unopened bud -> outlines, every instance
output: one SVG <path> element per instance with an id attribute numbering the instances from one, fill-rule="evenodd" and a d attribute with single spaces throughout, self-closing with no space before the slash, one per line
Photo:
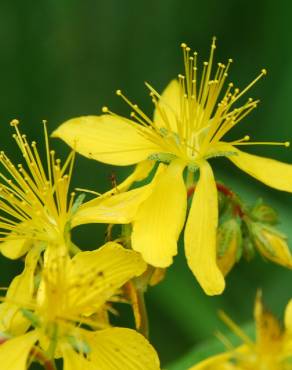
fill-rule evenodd
<path id="1" fill-rule="evenodd" d="M 241 253 L 241 247 L 242 241 L 240 220 L 239 222 L 237 219 L 229 219 L 220 225 L 217 230 L 217 265 L 225 277 L 232 268 L 236 262 L 240 259 Z"/>
<path id="2" fill-rule="evenodd" d="M 254 220 L 273 225 L 277 223 L 278 223 L 278 215 L 276 211 L 271 207 L 263 203 L 264 202 L 260 199 L 259 199 L 253 208 L 250 214 Z"/>
<path id="3" fill-rule="evenodd" d="M 260 254 L 271 261 L 289 268 L 292 268 L 292 256 L 287 243 L 285 235 L 279 232 L 274 228 L 260 223 L 254 223 L 252 228 L 253 232 L 253 236 L 255 245 Z"/>

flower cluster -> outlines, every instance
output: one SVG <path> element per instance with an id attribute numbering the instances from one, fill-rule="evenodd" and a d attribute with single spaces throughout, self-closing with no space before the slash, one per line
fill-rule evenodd
<path id="1" fill-rule="evenodd" d="M 266 259 L 291 269 L 292 257 L 285 235 L 277 229 L 278 217 L 276 211 L 261 200 L 252 205 L 247 205 L 226 185 L 216 180 L 211 164 L 216 157 L 225 157 L 239 168 L 263 183 L 278 190 L 292 193 L 292 165 L 241 151 L 238 147 L 252 145 L 280 145 L 288 148 L 289 142 L 251 142 L 249 135 L 234 141 L 226 139 L 227 133 L 254 109 L 259 101 L 251 98 L 243 99 L 252 86 L 267 73 L 265 69 L 242 91 L 231 83 L 225 84 L 232 60 L 214 65 L 215 37 L 212 42 L 209 59 L 199 71 L 198 54 L 183 43 L 184 73 L 172 80 L 161 95 L 146 82 L 154 108 L 153 118 L 149 116 L 120 90 L 116 92 L 131 108 L 130 118 L 119 116 L 105 106 L 101 116 L 86 116 L 70 119 L 59 126 L 51 135 L 64 141 L 73 149 L 63 163 L 50 148 L 47 124 L 43 121 L 45 142 L 45 162 L 34 141 L 30 143 L 20 130 L 18 121 L 13 119 L 14 138 L 22 156 L 22 163 L 15 165 L 4 152 L 0 152 L 0 252 L 9 259 L 24 259 L 24 271 L 13 279 L 0 305 L 0 362 L 6 370 L 26 370 L 34 362 L 39 362 L 48 370 L 56 369 L 56 362 L 61 361 L 65 370 L 97 369 L 108 370 L 155 370 L 160 368 L 158 356 L 148 340 L 148 327 L 143 294 L 149 286 L 157 284 L 164 278 L 166 270 L 173 262 L 180 234 L 184 229 L 184 246 L 188 266 L 207 295 L 220 295 L 225 287 L 225 277 L 242 256 L 250 260 L 256 251 Z M 244 345 L 195 365 L 194 369 L 244 369 L 287 370 L 292 353 L 291 302 L 286 311 L 284 333 L 274 317 L 266 312 L 258 295 L 255 312 L 258 339 L 255 343 L 240 334 L 246 340 Z M 122 182 L 103 194 L 87 191 L 99 195 L 85 202 L 84 195 L 71 191 L 70 184 L 76 152 L 90 159 L 118 166 L 136 165 L 133 172 Z M 71 238 L 71 228 L 88 223 L 109 223 L 107 242 L 97 249 L 88 251 L 74 244 Z M 111 326 L 110 318 L 116 302 L 126 302 L 132 305 L 136 329 Z M 237 327 L 223 315 L 232 328 Z M 117 233 L 110 232 L 118 224 Z"/>
<path id="2" fill-rule="evenodd" d="M 122 287 L 132 279 L 143 274 L 147 267 L 139 253 L 127 249 L 115 242 L 109 242 L 94 251 L 82 251 L 72 243 L 70 235 L 71 224 L 78 219 L 77 210 L 82 200 L 73 193 L 68 196 L 75 152 L 70 154 L 63 165 L 50 148 L 45 122 L 46 166 L 43 165 L 35 142 L 29 143 L 26 137 L 19 131 L 18 122 L 14 120 L 11 124 L 15 129 L 14 137 L 25 161 L 15 166 L 3 151 L 0 160 L 3 170 L 0 175 L 2 180 L 0 204 L 1 212 L 1 251 L 6 257 L 15 259 L 25 255 L 25 266 L 22 273 L 13 279 L 0 306 L 0 325 L 1 335 L 0 360 L 2 368 L 20 370 L 28 369 L 33 361 L 38 361 L 47 369 L 55 369 L 55 359 L 63 358 L 65 370 L 92 369 L 159 369 L 159 362 L 156 352 L 144 336 L 132 329 L 112 327 L 109 320 L 112 302 L 124 300 Z"/>

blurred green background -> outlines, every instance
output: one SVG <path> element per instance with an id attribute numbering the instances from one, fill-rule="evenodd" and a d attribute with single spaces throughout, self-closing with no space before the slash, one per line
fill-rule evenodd
<path id="1" fill-rule="evenodd" d="M 160 90 L 183 69 L 180 42 L 185 42 L 198 51 L 204 60 L 208 55 L 212 36 L 216 35 L 218 39 L 216 54 L 217 61 L 225 61 L 231 56 L 234 60 L 229 78 L 241 88 L 254 78 L 264 66 L 269 74 L 249 94 L 262 100 L 260 106 L 232 132 L 232 137 L 241 137 L 247 133 L 257 140 L 283 141 L 292 139 L 291 105 L 292 78 L 291 23 L 292 5 L 287 1 L 260 0 L 255 2 L 239 0 L 204 1 L 190 0 L 158 0 L 154 1 L 114 0 L 70 0 L 30 1 L 0 1 L 0 39 L 1 55 L 0 62 L 1 102 L 0 107 L 1 147 L 17 159 L 9 125 L 11 118 L 19 118 L 23 124 L 22 129 L 33 139 L 42 140 L 42 119 L 48 119 L 50 132 L 64 120 L 78 115 L 99 114 L 103 105 L 108 105 L 113 111 L 128 115 L 128 109 L 115 95 L 115 89 L 120 88 L 142 106 L 151 115 L 152 107 L 143 81 L 147 81 Z M 251 263 L 241 262 L 228 277 L 226 290 L 221 297 L 206 297 L 186 266 L 182 244 L 178 255 L 164 282 L 146 293 L 151 326 L 151 341 L 159 352 L 163 367 L 186 354 L 195 345 L 212 337 L 215 330 L 223 330 L 223 325 L 217 317 L 217 309 L 223 309 L 241 325 L 252 318 L 253 303 L 257 287 L 263 288 L 265 300 L 271 309 L 280 316 L 286 303 L 291 296 L 291 272 L 257 258 Z M 251 201 L 261 196 L 277 208 L 281 216 L 282 228 L 292 239 L 291 220 L 292 196 L 269 189 L 237 170 L 224 159 L 217 162 L 217 178 L 222 179 L 245 199 Z M 110 176 L 113 170 L 120 182 L 131 170 L 105 166 L 78 156 L 73 185 L 103 191 L 110 187 Z M 75 231 L 74 237 L 86 249 L 91 249 L 102 243 L 104 238 L 104 226 L 88 226 Z M 249 150 L 292 163 L 292 150 L 279 147 L 262 147 Z M 1 280 L 4 285 L 9 282 L 9 273 L 20 271 L 21 265 L 1 259 Z M 64 154 L 69 151 L 62 142 L 54 141 L 53 145 Z"/>

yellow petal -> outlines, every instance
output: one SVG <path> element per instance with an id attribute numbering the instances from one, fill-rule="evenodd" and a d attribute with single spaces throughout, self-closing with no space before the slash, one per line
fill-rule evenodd
<path id="1" fill-rule="evenodd" d="M 98 370 L 115 370 L 119 369 L 132 370 L 159 370 L 160 368 L 158 357 L 154 349 L 146 339 L 140 334 L 133 330 L 124 328 L 111 328 L 103 330 L 88 334 L 88 342 L 91 349 L 91 358 Z"/>
<path id="2" fill-rule="evenodd" d="M 28 356 L 34 344 L 38 338 L 38 331 L 33 331 L 24 335 L 8 340 L 2 344 L 1 343 L 0 350 L 0 359 L 1 369 L 10 370 L 27 370 L 27 365 L 26 367 Z"/>
<path id="3" fill-rule="evenodd" d="M 256 339 L 259 350 L 263 353 L 269 354 L 278 350 L 279 351 L 282 344 L 281 340 L 282 338 L 282 331 L 279 322 L 275 316 L 265 309 L 262 302 L 261 292 L 259 291 L 257 294 L 255 305 L 254 313 L 256 326 Z"/>
<path id="4" fill-rule="evenodd" d="M 11 236 L 8 236 L 0 245 L 0 249 L 2 254 L 6 257 L 10 259 L 17 259 L 23 256 L 30 249 L 32 244 L 30 240 L 27 239 L 17 238 L 11 234 Z"/>
<path id="5" fill-rule="evenodd" d="M 162 172 L 155 178 L 153 184 L 154 188 L 150 195 L 141 205 L 138 211 L 133 224 L 132 243 L 133 249 L 140 252 L 147 263 L 157 267 L 168 267 L 172 262 L 173 256 L 177 254 L 177 241 L 185 220 L 186 208 L 186 190 L 182 176 L 185 164 L 179 160 L 175 160 Z"/>
<path id="6" fill-rule="evenodd" d="M 245 172 L 252 176 L 258 180 L 271 187 L 283 191 L 292 192 L 292 165 L 268 158 L 250 154 L 241 151 L 229 144 L 221 143 L 225 145 L 221 147 L 227 152 L 235 152 L 235 154 L 228 157 L 235 165 Z"/>
<path id="7" fill-rule="evenodd" d="M 177 123 L 179 119 L 180 115 L 180 111 L 182 90 L 177 80 L 172 80 L 165 89 L 161 95 L 161 99 L 158 102 L 154 114 L 154 122 L 158 127 L 162 127 L 170 130 L 174 132 L 178 131 L 177 127 Z"/>
<path id="8" fill-rule="evenodd" d="M 152 190 L 151 184 L 126 192 L 118 193 L 113 195 L 101 196 L 83 204 L 74 215 L 71 223 L 72 227 L 83 224 L 92 223 L 107 223 L 124 224 L 132 222 L 141 203 L 148 197 Z"/>
<path id="9" fill-rule="evenodd" d="M 103 115 L 99 116 L 84 116 L 71 119 L 65 122 L 54 131 L 52 136 L 60 138 L 79 153 L 89 158 L 97 160 L 105 163 L 117 165 L 128 165 L 137 163 L 148 158 L 150 154 L 161 152 L 160 148 L 145 138 L 140 132 L 141 126 L 122 117 L 118 117 L 109 115 Z"/>
<path id="10" fill-rule="evenodd" d="M 244 357 L 245 353 L 246 355 L 251 356 L 249 353 L 250 349 L 248 345 L 242 345 L 236 348 L 232 351 L 228 351 L 224 353 L 212 356 L 202 361 L 187 370 L 244 370 L 241 366 L 240 359 Z M 253 370 L 257 370 L 258 369 L 249 368 Z"/>
<path id="11" fill-rule="evenodd" d="M 1 304 L 0 305 L 0 331 L 7 332 L 13 335 L 19 335 L 24 333 L 28 329 L 31 324 L 22 314 L 19 310 L 19 305 L 25 306 L 26 303 L 30 303 L 30 301 L 34 291 L 34 275 L 39 256 L 41 252 L 39 248 L 35 247 L 27 255 L 25 261 L 25 267 L 22 273 L 13 279 L 9 287 L 6 295 L 7 301 Z M 19 304 L 15 304 L 10 301 L 16 301 Z"/>
<path id="12" fill-rule="evenodd" d="M 68 291 L 68 310 L 74 311 L 78 314 L 97 311 L 102 305 L 107 300 L 123 285 L 130 279 L 143 273 L 146 268 L 146 264 L 138 253 L 124 248 L 117 243 L 109 242 L 102 247 L 95 251 L 81 252 L 75 255 L 72 260 L 68 274 L 68 282 L 71 287 Z"/>
<path id="13" fill-rule="evenodd" d="M 291 336 L 292 334 L 292 300 L 291 298 L 287 305 L 285 310 L 285 314 L 284 321 L 286 330 L 288 331 Z"/>
<path id="14" fill-rule="evenodd" d="M 71 348 L 68 345 L 68 347 L 62 350 L 64 361 L 64 370 L 97 370 L 96 364 L 94 364 L 80 354 L 76 352 Z"/>
<path id="15" fill-rule="evenodd" d="M 187 222 L 185 232 L 185 249 L 188 265 L 196 277 L 206 294 L 210 295 L 221 294 L 225 286 L 224 278 L 216 262 L 216 233 L 218 221 L 218 207 L 217 190 L 215 181 L 212 170 L 208 162 L 203 162 L 200 168 L 200 177 L 197 184 Z"/>

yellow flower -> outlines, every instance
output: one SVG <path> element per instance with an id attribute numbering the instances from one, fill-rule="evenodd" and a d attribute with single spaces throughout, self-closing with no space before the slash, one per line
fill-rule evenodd
<path id="1" fill-rule="evenodd" d="M 292 370 L 292 299 L 288 304 L 285 311 L 284 326 L 284 330 L 276 317 L 264 308 L 262 303 L 260 294 L 258 294 L 256 300 L 254 313 L 256 330 L 256 341 L 254 342 L 247 337 L 229 318 L 223 315 L 224 321 L 246 342 L 241 346 L 222 354 L 216 355 L 207 359 L 192 367 L 190 370 Z"/>
<path id="2" fill-rule="evenodd" d="M 62 167 L 60 160 L 55 158 L 55 152 L 50 150 L 46 126 L 44 121 L 45 146 L 47 159 L 44 167 L 41 161 L 36 142 L 28 143 L 26 136 L 19 131 L 17 120 L 13 120 L 11 124 L 16 132 L 13 136 L 26 163 L 15 166 L 3 151 L 0 154 L 0 163 L 2 167 L 0 175 L 0 209 L 1 213 L 0 220 L 1 231 L 0 236 L 0 250 L 7 257 L 14 259 L 23 255 L 37 242 L 45 245 L 60 245 L 65 244 L 66 228 L 70 229 L 69 222 L 73 212 L 74 193 L 68 202 L 68 194 L 74 159 L 74 152 L 69 155 Z"/>
<path id="3" fill-rule="evenodd" d="M 85 116 L 72 119 L 62 124 L 52 135 L 63 140 L 84 156 L 106 163 L 123 166 L 140 163 L 137 179 L 141 179 L 141 170 L 145 166 L 144 177 L 148 176 L 152 164 L 159 162 L 158 170 L 152 182 L 144 188 L 135 189 L 126 194 L 119 194 L 117 201 L 109 198 L 109 202 L 119 204 L 120 216 L 117 208 L 109 213 L 109 223 L 115 218 L 115 222 L 133 222 L 132 246 L 134 250 L 141 252 L 145 260 L 154 266 L 164 268 L 172 263 L 173 256 L 177 254 L 177 241 L 185 222 L 187 206 L 187 188 L 195 182 L 195 172 L 199 169 L 199 176 L 185 228 L 185 249 L 188 265 L 207 294 L 221 294 L 225 285 L 224 277 L 216 263 L 216 230 L 218 223 L 218 203 L 216 185 L 212 169 L 208 161 L 212 157 L 225 156 L 241 169 L 262 182 L 276 189 L 292 192 L 292 166 L 275 160 L 248 154 L 239 150 L 236 146 L 255 144 L 278 144 L 250 142 L 248 136 L 232 142 L 221 141 L 225 134 L 255 108 L 258 102 L 250 98 L 241 106 L 235 106 L 239 99 L 267 72 L 263 70 L 257 78 L 241 91 L 230 83 L 223 94 L 222 92 L 231 60 L 225 65 L 219 62 L 217 69 L 213 71 L 215 44 L 214 37 L 208 62 L 204 62 L 201 77 L 198 72 L 197 53 L 191 54 L 191 49 L 182 43 L 184 57 L 185 75 L 179 75 L 177 80 L 172 80 L 161 96 L 154 88 L 147 84 L 155 107 L 154 118 L 149 118 L 137 105 L 133 103 L 119 90 L 117 92 L 130 106 L 133 111 L 130 119 L 119 116 L 104 108 L 105 115 L 97 116 Z M 95 216 L 95 207 L 101 200 L 83 206 L 80 215 L 84 222 L 99 222 Z M 133 175 L 120 189 L 125 189 L 136 179 Z M 279 143 L 286 146 L 290 143 Z M 186 171 L 186 186 L 184 177 Z M 76 224 L 82 223 L 81 219 Z"/>
<path id="4" fill-rule="evenodd" d="M 132 278 L 139 275 L 145 271 L 146 265 L 138 253 L 133 251 L 127 250 L 115 243 L 107 243 L 96 251 L 84 252 L 79 252 L 71 259 L 59 249 L 60 253 L 52 253 L 48 250 L 37 295 L 21 302 L 21 296 L 15 297 L 13 303 L 19 307 L 19 311 L 29 324 L 23 332 L 9 339 L 0 346 L 0 364 L 7 370 L 21 370 L 27 369 L 27 359 L 34 345 L 38 346 L 51 359 L 63 357 L 65 370 L 99 369 L 104 370 L 124 369 L 159 370 L 159 361 L 155 351 L 144 337 L 132 329 L 111 327 L 104 316 L 107 302 L 118 300 L 119 288 Z M 35 327 L 30 331 L 25 333 L 29 326 Z"/>

